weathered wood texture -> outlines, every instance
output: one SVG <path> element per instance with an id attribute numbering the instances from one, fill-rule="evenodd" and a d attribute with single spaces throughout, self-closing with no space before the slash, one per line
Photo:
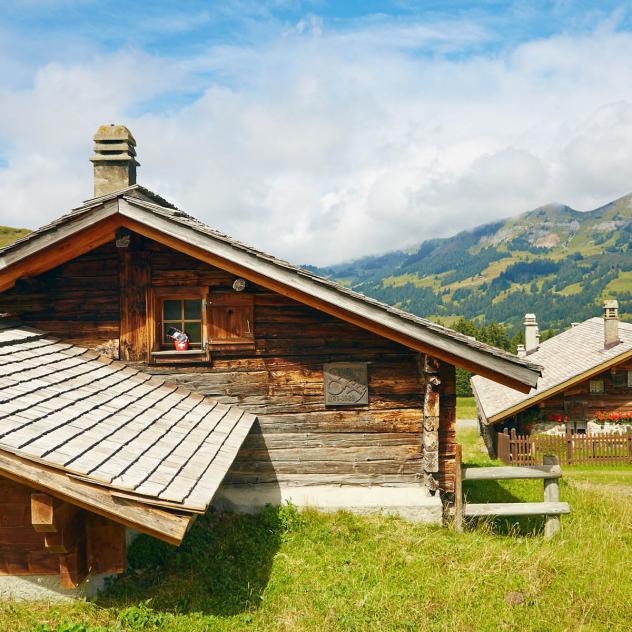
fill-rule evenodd
<path id="1" fill-rule="evenodd" d="M 427 383 L 419 353 L 303 304 L 249 283 L 244 293 L 254 295 L 254 344 L 238 348 L 212 348 L 212 364 L 150 366 L 149 371 L 165 376 L 186 387 L 257 414 L 260 418 L 226 478 L 229 483 L 281 482 L 300 485 L 317 484 L 401 485 L 424 481 L 424 405 Z M 20 306 L 14 312 L 29 322 L 62 336 L 94 346 L 119 337 L 119 282 L 130 278 L 120 273 L 119 254 L 113 242 L 0 295 L 0 304 Z M 147 239 L 142 242 L 143 260 L 149 263 L 152 288 L 208 286 L 211 300 L 214 292 L 232 291 L 233 275 Z M 439 421 L 432 420 L 426 439 L 438 446 L 428 467 L 442 489 L 451 490 L 454 483 L 454 371 L 450 364 L 434 363 L 439 397 Z M 369 384 L 369 405 L 329 410 L 324 404 L 323 364 L 333 361 L 368 362 Z M 142 318 L 133 316 L 140 327 L 124 324 L 124 330 L 134 329 L 133 337 L 123 333 L 124 345 L 130 358 L 137 352 L 130 347 L 149 337 L 140 329 Z M 139 295 L 127 291 L 123 290 L 124 300 L 140 301 Z M 144 278 L 133 282 L 144 285 Z"/>
<path id="2" fill-rule="evenodd" d="M 443 362 L 440 365 L 441 390 L 440 395 L 439 455 L 439 467 L 438 478 L 441 490 L 453 492 L 455 488 L 456 452 L 456 375 L 454 366 Z"/>
<path id="3" fill-rule="evenodd" d="M 92 251 L 38 276 L 18 281 L 13 289 L 0 293 L 0 313 L 6 313 L 50 333 L 78 344 L 98 349 L 114 356 L 118 355 L 120 307 L 119 296 L 119 266 L 117 250 L 113 242 L 99 247 Z"/>
<path id="4" fill-rule="evenodd" d="M 125 548 L 124 527 L 107 519 L 61 501 L 49 495 L 0 476 L 0 575 L 59 575 L 61 588 L 76 587 L 90 572 L 123 572 L 125 568 Z M 39 531 L 43 525 L 46 531 Z"/>
<path id="5" fill-rule="evenodd" d="M 147 317 L 146 299 L 147 291 L 150 286 L 150 271 L 149 254 L 144 247 L 144 240 L 134 235 L 127 247 L 118 248 L 119 262 L 120 306 L 120 342 L 119 349 L 120 359 L 126 361 L 134 361 L 145 360 L 148 356 L 148 338 L 146 325 Z"/>

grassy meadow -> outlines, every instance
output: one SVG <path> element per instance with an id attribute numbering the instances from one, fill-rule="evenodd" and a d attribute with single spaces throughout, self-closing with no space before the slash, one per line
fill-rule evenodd
<path id="1" fill-rule="evenodd" d="M 457 419 L 463 419 L 472 420 L 477 419 L 477 414 L 475 401 L 474 397 L 457 397 Z"/>
<path id="2" fill-rule="evenodd" d="M 550 542 L 541 537 L 542 519 L 471 524 L 461 536 L 448 528 L 415 525 L 395 517 L 298 512 L 292 508 L 269 509 L 256 516 L 211 513 L 197 521 L 179 550 L 141 535 L 131 547 L 129 572 L 112 582 L 96 603 L 59 604 L 0 602 L 0 629 L 9 631 L 180 630 L 273 630 L 306 631 L 353 630 L 522 631 L 577 630 L 628 631 L 632 617 L 632 468 L 622 467 L 610 470 L 567 469 L 560 493 L 571 505 L 572 514 L 562 518 L 562 532 Z M 542 481 L 480 482 L 465 487 L 471 500 L 542 500 Z M 489 463 L 474 428 L 460 431 L 466 461 L 472 464 Z"/>

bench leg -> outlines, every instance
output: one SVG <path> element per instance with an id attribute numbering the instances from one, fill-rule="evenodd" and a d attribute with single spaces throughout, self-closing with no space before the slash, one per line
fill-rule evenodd
<path id="1" fill-rule="evenodd" d="M 544 479 L 544 502 L 559 502 L 560 498 L 559 489 L 559 479 Z M 561 530 L 561 520 L 559 515 L 546 515 L 545 522 L 544 534 L 547 539 L 552 537 Z M 556 456 L 548 455 L 544 455 L 544 465 L 558 464 L 559 460 Z"/>

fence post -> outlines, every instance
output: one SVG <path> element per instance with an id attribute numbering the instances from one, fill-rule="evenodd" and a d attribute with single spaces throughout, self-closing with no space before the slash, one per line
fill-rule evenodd
<path id="1" fill-rule="evenodd" d="M 462 446 L 457 443 L 456 445 L 455 462 L 455 507 L 454 524 L 456 532 L 461 533 L 463 530 L 463 504 L 462 481 Z"/>
<path id="2" fill-rule="evenodd" d="M 628 456 L 632 461 L 632 426 L 628 426 L 626 434 L 627 438 L 627 448 Z"/>
<path id="3" fill-rule="evenodd" d="M 544 502 L 559 502 L 560 498 L 559 489 L 559 479 L 555 478 L 544 479 Z M 546 515 L 544 534 L 546 538 L 550 538 L 560 531 L 560 527 L 561 523 L 559 515 Z M 544 465 L 559 465 L 559 458 L 555 455 L 544 455 L 543 460 Z"/>
<path id="4" fill-rule="evenodd" d="M 510 456 L 510 464 L 517 465 L 522 464 L 522 454 L 521 447 L 517 439 L 517 433 L 515 428 L 512 428 L 510 432 L 509 452 Z"/>
<path id="5" fill-rule="evenodd" d="M 573 443 L 572 432 L 570 427 L 567 423 L 566 428 L 566 448 L 567 464 L 571 465 L 573 453 Z"/>
<path id="6" fill-rule="evenodd" d="M 497 446 L 498 456 L 501 461 L 507 464 L 511 463 L 510 462 L 509 453 L 509 441 L 508 430 L 504 429 L 502 433 L 497 433 Z"/>

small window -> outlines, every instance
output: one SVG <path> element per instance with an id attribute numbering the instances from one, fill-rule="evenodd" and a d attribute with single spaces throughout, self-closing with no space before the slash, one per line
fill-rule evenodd
<path id="1" fill-rule="evenodd" d="M 613 387 L 620 388 L 626 387 L 628 383 L 628 377 L 626 372 L 620 371 L 611 374 L 611 378 Z"/>
<path id="2" fill-rule="evenodd" d="M 159 287 L 150 289 L 148 293 L 148 319 L 151 324 L 149 328 L 151 337 L 150 351 L 150 361 L 181 362 L 195 362 L 209 359 L 207 349 L 207 311 L 206 306 L 208 290 L 204 288 Z M 174 340 L 168 335 L 170 328 L 185 332 L 189 338 L 188 349 L 175 349 Z"/>
<path id="3" fill-rule="evenodd" d="M 628 388 L 632 388 L 632 370 L 627 370 L 627 386 Z"/>
<path id="4" fill-rule="evenodd" d="M 600 380 L 590 380 L 589 385 L 590 394 L 591 393 L 604 393 L 604 382 L 601 378 Z"/>
<path id="5" fill-rule="evenodd" d="M 166 297 L 161 300 L 161 316 L 162 326 L 161 331 L 162 335 L 161 346 L 173 346 L 173 340 L 166 334 L 170 328 L 175 328 L 186 333 L 189 338 L 189 345 L 192 347 L 200 347 L 202 344 L 202 301 L 199 297 L 195 298 L 170 298 Z"/>

